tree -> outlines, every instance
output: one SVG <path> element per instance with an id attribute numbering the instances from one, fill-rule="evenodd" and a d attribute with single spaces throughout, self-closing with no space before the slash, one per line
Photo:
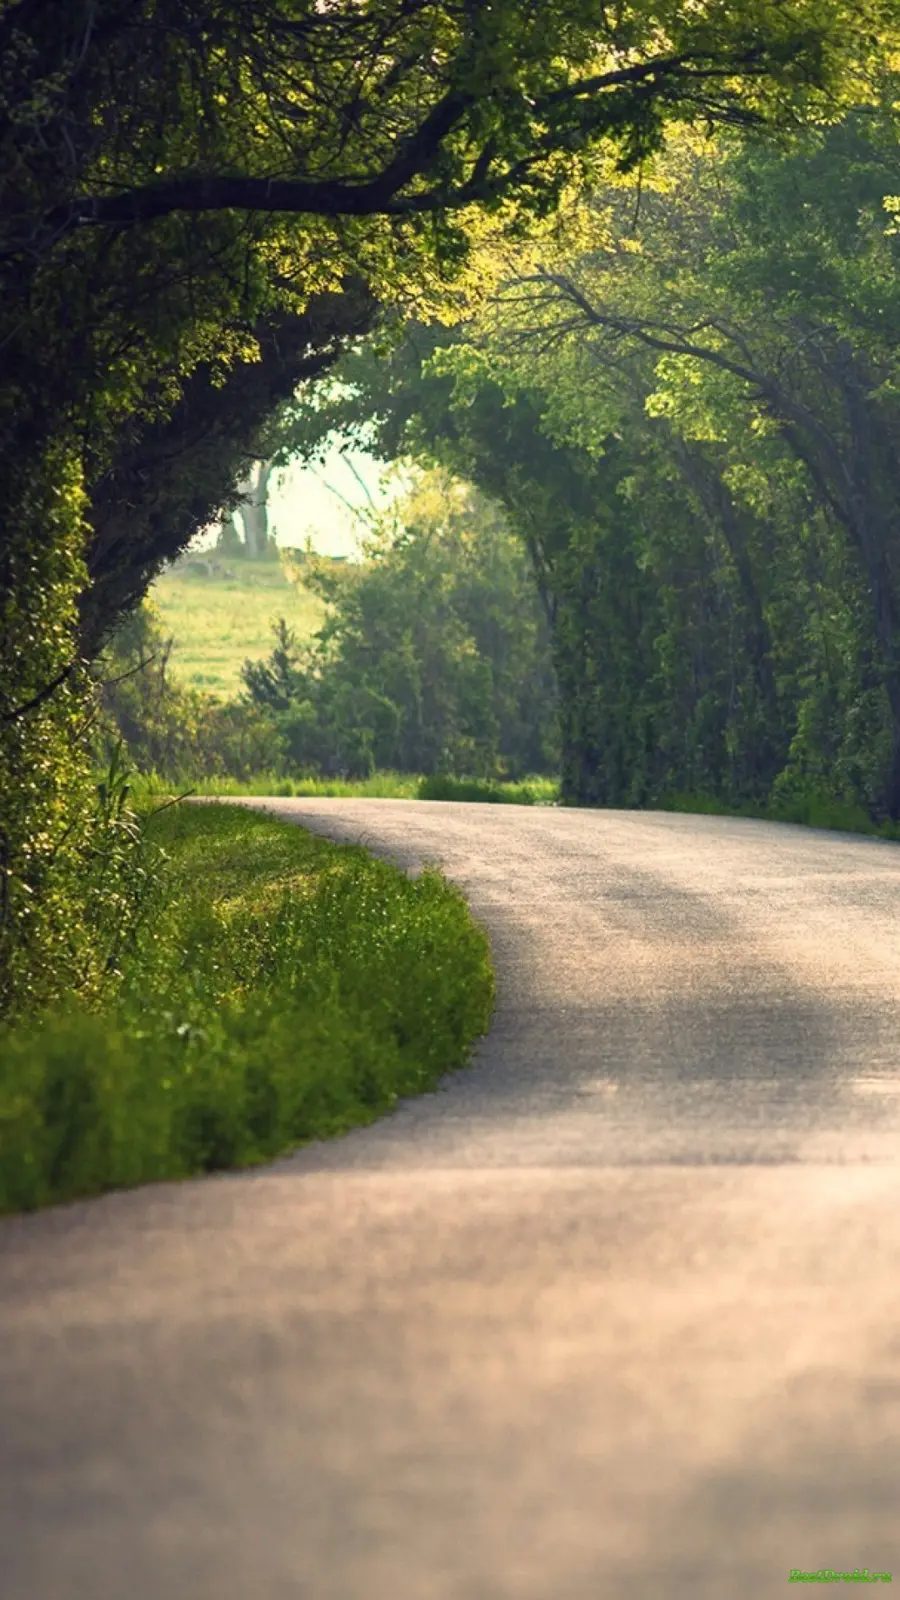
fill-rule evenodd
<path id="1" fill-rule="evenodd" d="M 213 385 L 218 412 L 233 432 L 233 412 L 218 379 L 238 362 L 257 359 L 259 318 L 305 315 L 316 295 L 335 293 L 350 274 L 378 300 L 433 293 L 466 256 L 478 206 L 493 208 L 505 227 L 549 210 L 573 175 L 593 178 L 611 157 L 632 168 L 660 145 L 667 123 L 678 116 L 715 122 L 789 122 L 829 104 L 854 62 L 860 0 L 751 0 L 662 7 L 635 0 L 612 16 L 599 0 L 541 6 L 501 0 L 489 8 L 386 0 L 362 8 L 346 0 L 324 9 L 288 0 L 224 0 L 75 0 L 17 0 L 0 10 L 0 50 L 6 63 L 5 122 L 0 128 L 0 275 L 7 374 L 0 451 L 33 478 L 43 451 L 67 432 L 89 496 L 115 476 L 122 429 L 130 451 L 141 429 L 154 430 L 177 410 L 186 383 Z M 136 559 L 131 595 L 153 575 Z M 346 334 L 356 331 L 356 306 L 351 296 Z M 871 3 L 873 29 L 886 9 Z"/>
<path id="2" fill-rule="evenodd" d="M 898 810 L 894 505 L 896 501 L 896 242 L 884 207 L 894 183 L 896 135 L 891 114 L 868 109 L 776 156 L 745 147 L 671 143 L 657 177 L 646 175 L 637 227 L 633 191 L 606 190 L 576 220 L 577 244 L 554 247 L 553 234 L 505 262 L 506 286 L 496 303 L 453 331 L 407 325 L 395 350 L 347 356 L 336 370 L 336 384 L 285 412 L 287 447 L 311 448 L 324 428 L 338 427 L 381 451 L 441 460 L 501 500 L 529 549 L 553 627 L 564 727 L 564 791 L 568 798 L 630 804 L 675 788 L 705 789 L 732 801 L 763 801 L 810 785 L 891 816 Z"/>
<path id="3" fill-rule="evenodd" d="M 545 334 L 581 342 L 581 367 L 592 366 L 602 387 L 609 364 L 640 347 L 654 356 L 655 382 L 646 407 L 679 431 L 682 464 L 716 454 L 740 489 L 747 515 L 766 498 L 755 461 L 755 439 L 774 434 L 800 469 L 806 493 L 841 532 L 867 594 L 888 718 L 891 753 L 882 799 L 889 816 L 900 817 L 900 595 L 894 507 L 899 492 L 896 348 L 900 324 L 894 242 L 886 227 L 884 204 L 892 186 L 896 130 L 892 112 L 850 116 L 838 128 L 807 136 L 796 153 L 780 158 L 757 151 L 729 151 L 716 163 L 698 152 L 667 190 L 648 199 L 641 250 L 628 256 L 595 252 L 560 270 L 539 266 L 526 276 L 534 294 L 532 317 Z M 735 532 L 733 496 L 717 507 L 722 528 Z"/>
<path id="4" fill-rule="evenodd" d="M 600 461 L 576 444 L 557 445 L 542 426 L 541 395 L 522 387 L 512 396 L 475 356 L 460 330 L 407 325 L 390 352 L 372 343 L 342 360 L 333 383 L 306 394 L 284 412 L 281 453 L 310 452 L 334 430 L 390 459 L 407 454 L 465 477 L 500 506 L 524 546 L 553 641 L 553 660 L 561 698 L 562 788 L 564 799 L 614 805 L 639 798 L 647 791 L 648 639 L 650 590 L 639 566 L 640 532 L 637 511 L 619 492 L 634 462 L 613 438 Z M 603 685 L 604 715 L 597 716 L 596 694 L 583 693 L 585 683 Z M 445 352 L 460 356 L 459 365 L 441 369 L 436 357 Z M 624 617 L 620 602 L 624 593 L 634 598 L 632 612 Z"/>
<path id="5" fill-rule="evenodd" d="M 438 471 L 425 473 L 391 513 L 374 518 L 364 563 L 335 572 L 331 564 L 308 557 L 297 569 L 297 579 L 328 603 L 328 615 L 312 646 L 300 651 L 282 621 L 269 662 L 245 664 L 243 677 L 253 703 L 276 715 L 292 762 L 331 773 L 366 776 L 375 766 L 431 775 L 446 770 L 478 777 L 520 776 L 554 766 L 556 749 L 556 698 L 547 631 L 521 548 L 501 514 L 473 489 Z"/>
<path id="6" fill-rule="evenodd" d="M 268 529 L 268 509 L 267 504 L 268 486 L 274 467 L 271 461 L 260 460 L 256 463 L 251 477 L 239 486 L 242 494 L 241 513 L 244 525 L 246 553 L 250 559 L 265 559 L 270 553 L 270 537 Z"/>
<path id="7" fill-rule="evenodd" d="M 220 529 L 217 539 L 216 548 L 218 552 L 229 557 L 242 556 L 245 552 L 245 545 L 237 528 L 233 510 L 226 510 L 221 518 Z"/>
<path id="8" fill-rule="evenodd" d="M 234 362 L 223 376 L 213 361 L 202 363 L 184 382 L 176 408 L 152 422 L 137 421 L 121 430 L 115 460 L 95 479 L 87 516 L 87 563 L 90 583 L 81 594 L 80 654 L 92 658 L 108 639 L 120 619 L 136 605 L 157 573 L 225 508 L 236 509 L 241 499 L 240 475 L 252 472 L 256 461 L 268 454 L 267 434 L 273 413 L 292 396 L 298 384 L 327 370 L 337 357 L 341 339 L 371 327 L 376 310 L 372 296 L 361 284 L 348 282 L 339 294 L 318 296 L 303 313 L 260 319 L 254 327 L 259 359 Z"/>
<path id="9" fill-rule="evenodd" d="M 0 48 L 8 64 L 6 140 L 12 157 L 4 258 L 19 262 L 60 250 L 80 228 L 130 228 L 178 213 L 228 212 L 411 219 L 499 200 L 518 187 L 544 206 L 556 197 L 568 155 L 591 151 L 597 140 L 612 141 L 630 166 L 659 145 L 666 120 L 678 113 L 744 123 L 813 107 L 838 84 L 862 25 L 882 25 L 890 7 L 758 0 L 686 6 L 633 2 L 614 13 L 594 0 L 534 7 L 519 0 L 499 0 L 489 8 L 415 0 L 379 0 L 364 8 L 340 1 L 328 9 L 284 0 L 211 4 L 206 0 L 108 0 L 100 6 L 60 4 L 60 0 L 8 0 L 0 16 Z M 176 133 L 163 119 L 176 110 L 184 118 Z"/>

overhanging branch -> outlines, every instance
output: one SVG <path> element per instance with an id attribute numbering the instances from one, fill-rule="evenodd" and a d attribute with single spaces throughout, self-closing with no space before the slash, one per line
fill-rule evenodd
<path id="1" fill-rule="evenodd" d="M 576 102 L 592 98 L 602 102 L 589 126 L 535 132 L 532 150 L 497 172 L 494 162 L 502 156 L 502 141 L 495 131 L 486 137 L 467 177 L 404 194 L 410 184 L 426 177 L 447 140 L 476 104 L 477 96 L 456 83 L 445 92 L 381 172 L 372 176 L 319 180 L 242 175 L 226 176 L 211 174 L 176 177 L 113 194 L 76 196 L 46 212 L 38 225 L 44 240 L 55 244 L 70 231 L 87 226 L 127 228 L 179 212 L 193 213 L 229 211 L 332 216 L 408 215 L 456 208 L 500 197 L 526 178 L 533 165 L 557 149 L 570 147 L 573 134 L 584 143 L 614 131 L 620 117 L 603 118 L 602 100 L 632 90 L 643 102 L 684 100 L 686 109 L 703 109 L 719 120 L 735 114 L 747 120 L 759 120 L 756 114 L 720 103 L 705 103 L 694 87 L 740 75 L 763 76 L 768 69 L 765 49 L 759 45 L 719 64 L 699 52 L 684 52 L 582 79 L 530 103 L 530 114 L 535 122 Z"/>

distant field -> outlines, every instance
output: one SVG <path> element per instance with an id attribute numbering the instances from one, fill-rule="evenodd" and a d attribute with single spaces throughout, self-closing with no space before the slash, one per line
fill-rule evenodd
<path id="1" fill-rule="evenodd" d="M 162 575 L 151 588 L 149 596 L 174 640 L 170 663 L 172 678 L 181 683 L 229 699 L 241 690 L 240 669 L 246 659 L 262 659 L 270 653 L 273 644 L 272 625 L 283 614 L 301 642 L 311 636 L 321 624 L 325 610 L 321 601 L 288 582 L 276 562 L 222 562 L 237 577 L 208 576 L 179 567 Z"/>

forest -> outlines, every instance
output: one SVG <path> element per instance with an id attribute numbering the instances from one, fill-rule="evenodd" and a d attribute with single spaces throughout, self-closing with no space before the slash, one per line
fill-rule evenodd
<path id="1" fill-rule="evenodd" d="M 158 884 L 194 847 L 177 793 L 309 781 L 367 782 L 383 771 L 415 777 L 433 795 L 545 781 L 563 806 L 728 809 L 884 832 L 900 825 L 900 292 L 900 8 L 891 0 L 595 0 L 437 4 L 418 0 L 0 0 L 0 483 L 0 1017 L 16 1045 L 15 1116 L 44 1125 L 21 1084 L 51 1070 L 36 1043 L 74 1005 L 86 1040 L 128 993 L 117 1036 L 137 1026 L 147 927 L 159 917 Z M 245 662 L 240 695 L 224 702 L 170 680 L 165 632 L 147 591 L 213 523 L 237 560 L 233 515 L 253 471 L 319 458 L 337 439 L 407 469 L 413 488 L 369 525 L 365 561 L 337 570 L 309 555 L 282 556 L 289 580 L 318 597 L 326 620 L 305 640 L 275 616 L 270 657 Z M 249 995 L 235 948 L 231 986 L 158 1012 L 182 1039 L 205 1038 L 201 1010 Z M 204 1133 L 188 1164 L 232 1160 Z M 187 942 L 200 950 L 207 912 L 193 904 Z M 461 923 L 452 925 L 470 964 L 486 960 Z"/>

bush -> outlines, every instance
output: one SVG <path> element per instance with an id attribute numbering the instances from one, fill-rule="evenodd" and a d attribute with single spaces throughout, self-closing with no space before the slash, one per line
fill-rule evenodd
<path id="1" fill-rule="evenodd" d="M 261 1162 L 310 1139 L 327 1137 L 371 1120 L 404 1096 L 432 1087 L 443 1073 L 468 1063 L 473 1040 L 489 1025 L 495 988 L 486 937 L 472 921 L 461 893 L 431 869 L 414 881 L 356 847 L 333 845 L 294 826 L 240 807 L 177 805 L 144 817 L 143 831 L 164 847 L 167 861 L 153 925 L 142 929 L 112 1000 L 93 1008 L 71 1004 L 3 1032 L 0 1042 L 0 1211 L 21 1210 L 118 1187 Z"/>
<path id="2" fill-rule="evenodd" d="M 556 698 L 548 631 L 525 553 L 496 510 L 470 489 L 433 473 L 401 507 L 400 521 L 379 523 L 364 564 L 341 566 L 300 551 L 285 557 L 285 569 L 329 606 L 329 615 L 311 645 L 300 647 L 283 617 L 274 627 L 274 647 L 268 659 L 244 664 L 245 699 L 223 705 L 205 694 L 174 685 L 167 674 L 171 644 L 148 601 L 121 626 L 98 667 L 103 711 L 101 737 L 106 758 L 120 737 L 136 770 L 185 787 L 213 778 L 247 783 L 261 770 L 274 773 L 278 786 L 307 772 L 324 779 L 364 781 L 383 771 L 414 773 L 466 772 L 487 783 L 555 770 L 557 753 Z"/>
<path id="3" fill-rule="evenodd" d="M 802 789 L 796 784 L 777 800 L 765 802 L 747 802 L 731 805 L 707 793 L 670 793 L 655 803 L 659 809 L 688 814 L 734 816 L 770 821 L 786 822 L 815 828 L 864 834 L 890 839 L 900 838 L 900 826 L 887 821 L 875 824 L 862 805 L 853 801 L 836 799 L 830 792 L 813 786 Z"/>

